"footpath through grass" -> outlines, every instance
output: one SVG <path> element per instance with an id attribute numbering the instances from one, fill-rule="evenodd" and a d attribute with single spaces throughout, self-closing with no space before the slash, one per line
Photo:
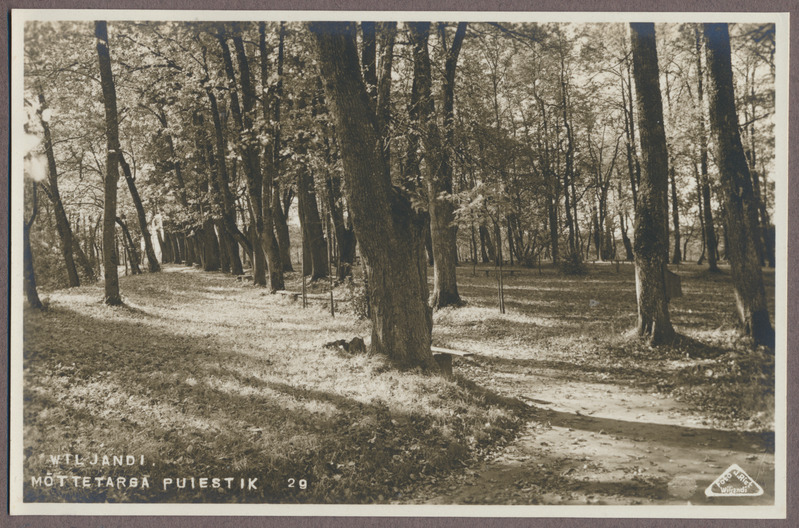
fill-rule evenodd
<path id="1" fill-rule="evenodd" d="M 436 312 L 433 344 L 475 353 L 472 358 L 455 358 L 455 380 L 394 370 L 379 356 L 349 354 L 322 346 L 329 341 L 369 335 L 368 322 L 339 311 L 333 319 L 325 305 L 317 301 L 306 307 L 225 275 L 170 265 L 163 273 L 121 278 L 125 306 L 113 308 L 101 304 L 102 284 L 51 293 L 47 312 L 25 312 L 25 500 L 36 501 L 401 503 L 420 489 L 433 489 L 443 478 L 468 466 L 514 438 L 535 417 L 535 409 L 520 402 L 538 373 L 618 387 L 635 387 L 685 401 L 702 421 L 717 428 L 773 431 L 774 363 L 767 353 L 752 350 L 737 337 L 729 275 L 708 275 L 696 266 L 681 265 L 684 296 L 671 303 L 672 321 L 684 338 L 674 346 L 651 349 L 629 336 L 636 314 L 632 266 L 594 265 L 587 276 L 566 277 L 553 270 L 520 270 L 505 279 L 507 314 L 497 313 L 495 278 L 465 265 L 457 271 L 465 307 Z M 768 293 L 773 303 L 773 273 L 766 276 Z M 298 278 L 292 273 L 288 289 L 299 290 Z"/>

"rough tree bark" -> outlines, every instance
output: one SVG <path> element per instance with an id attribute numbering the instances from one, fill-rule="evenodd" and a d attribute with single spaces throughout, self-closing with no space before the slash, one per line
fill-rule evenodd
<path id="1" fill-rule="evenodd" d="M 328 100 L 332 107 L 345 170 L 347 197 L 362 255 L 367 262 L 372 328 L 371 347 L 375 352 L 385 354 L 399 365 L 438 370 L 431 353 L 432 311 L 427 303 L 428 291 L 421 236 L 422 226 L 408 199 L 392 186 L 381 147 L 378 140 L 377 120 L 360 73 L 354 23 L 311 23 L 310 28 L 317 38 L 320 67 Z"/>
<path id="2" fill-rule="evenodd" d="M 674 340 L 675 334 L 670 319 L 665 284 L 666 265 L 668 250 L 665 225 L 668 221 L 667 205 L 668 179 L 668 158 L 663 120 L 662 101 L 659 87 L 655 29 L 653 23 L 631 23 L 633 65 L 641 144 L 641 171 L 636 208 L 634 246 L 636 270 L 636 288 L 638 307 L 638 334 L 648 339 L 652 345 L 666 344 Z"/>
<path id="3" fill-rule="evenodd" d="M 115 226 L 117 202 L 117 186 L 119 177 L 118 158 L 120 149 L 119 142 L 118 121 L 115 86 L 113 80 L 108 42 L 107 25 L 105 21 L 95 21 L 96 46 L 98 57 L 105 112 L 106 135 L 107 143 L 106 170 L 104 186 L 103 249 L 103 260 L 105 280 L 104 289 L 104 303 L 111 305 L 119 305 L 123 302 L 119 291 L 118 272 L 118 257 L 114 250 L 115 244 Z"/>
<path id="4" fill-rule="evenodd" d="M 709 98 L 710 126 L 715 139 L 721 186 L 724 193 L 727 241 L 725 250 L 731 266 L 733 282 L 739 317 L 745 333 L 752 336 L 756 344 L 774 347 L 775 334 L 770 320 L 763 281 L 756 246 L 757 226 L 748 211 L 755 207 L 752 183 L 739 132 L 734 93 L 729 33 L 727 24 L 704 24 L 704 32 L 709 80 L 708 92 Z"/>

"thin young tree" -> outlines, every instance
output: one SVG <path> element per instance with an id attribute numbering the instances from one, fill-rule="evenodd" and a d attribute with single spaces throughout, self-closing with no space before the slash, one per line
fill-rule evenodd
<path id="1" fill-rule="evenodd" d="M 32 308 L 38 309 L 42 309 L 43 305 L 39 297 L 36 284 L 33 255 L 30 239 L 30 232 L 38 212 L 37 181 L 32 181 L 32 205 L 30 219 L 24 220 L 23 227 L 23 277 L 24 289 L 27 301 Z"/>
<path id="2" fill-rule="evenodd" d="M 119 178 L 118 158 L 120 151 L 116 94 L 112 71 L 108 41 L 107 23 L 103 21 L 95 21 L 95 33 L 105 112 L 106 136 L 107 143 L 106 170 L 104 187 L 103 246 L 103 263 L 105 279 L 104 292 L 104 303 L 111 305 L 121 305 L 122 301 L 119 289 L 118 272 L 118 258 L 115 248 L 115 227 L 117 203 L 117 186 Z"/>
<path id="3" fill-rule="evenodd" d="M 668 157 L 663 119 L 662 100 L 659 85 L 659 76 L 654 23 L 630 23 L 631 34 L 633 66 L 641 145 L 641 172 L 635 214 L 634 251 L 635 255 L 638 314 L 637 333 L 654 345 L 666 344 L 672 341 L 675 335 L 670 319 L 665 284 L 668 243 L 665 227 L 668 221 L 667 204 L 668 180 Z"/>
<path id="4" fill-rule="evenodd" d="M 42 184 L 42 188 L 45 192 L 53 205 L 56 221 L 56 226 L 61 244 L 61 250 L 65 263 L 70 287 L 80 286 L 80 281 L 73 253 L 73 233 L 60 194 L 58 183 L 58 174 L 51 133 L 48 121 L 45 117 L 46 103 L 43 91 L 40 86 L 38 97 L 40 105 L 38 113 L 44 136 L 44 147 L 47 160 L 48 172 L 47 178 L 49 187 Z"/>
<path id="5" fill-rule="evenodd" d="M 729 31 L 726 23 L 703 25 L 709 80 L 708 92 L 711 131 L 715 140 L 721 185 L 725 203 L 724 207 L 727 238 L 725 249 L 730 263 L 739 318 L 745 333 L 753 337 L 756 344 L 774 348 L 775 335 L 771 324 L 756 244 L 757 230 L 749 211 L 756 206 L 749 169 L 740 138 L 734 92 Z"/>
<path id="6" fill-rule="evenodd" d="M 698 122 L 699 130 L 699 147 L 701 180 L 701 195 L 705 244 L 709 267 L 709 271 L 715 273 L 719 272 L 716 253 L 717 249 L 717 239 L 714 226 L 711 197 L 710 179 L 708 173 L 708 142 L 705 124 L 704 93 L 704 86 L 703 82 L 704 74 L 701 57 L 701 39 L 698 28 L 695 28 L 695 37 L 697 80 L 697 93 L 699 118 Z"/>

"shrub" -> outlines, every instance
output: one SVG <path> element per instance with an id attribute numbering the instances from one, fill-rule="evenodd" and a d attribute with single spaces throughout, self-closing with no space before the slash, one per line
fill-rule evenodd
<path id="1" fill-rule="evenodd" d="M 565 275 L 582 275 L 587 274 L 588 271 L 585 265 L 582 261 L 578 253 L 571 253 L 566 255 L 560 266 L 561 273 Z"/>

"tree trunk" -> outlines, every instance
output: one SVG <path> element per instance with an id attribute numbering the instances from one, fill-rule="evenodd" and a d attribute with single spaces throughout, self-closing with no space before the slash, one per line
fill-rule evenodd
<path id="1" fill-rule="evenodd" d="M 509 248 L 509 265 L 512 266 L 514 265 L 514 254 L 517 250 L 514 244 L 513 232 L 511 225 L 511 215 L 507 215 L 506 220 L 507 237 Z M 518 254 L 516 256 L 520 258 Z"/>
<path id="2" fill-rule="evenodd" d="M 429 213 L 422 216 L 424 216 L 426 220 L 423 230 L 424 243 L 427 265 L 431 267 L 434 266 L 434 257 L 432 236 L 431 231 L 431 227 L 429 221 Z"/>
<path id="3" fill-rule="evenodd" d="M 199 256 L 197 255 L 195 241 L 196 234 L 193 229 L 189 234 L 184 235 L 183 240 L 184 241 L 185 255 L 184 265 L 190 267 L 194 266 L 195 262 L 199 263 Z"/>
<path id="4" fill-rule="evenodd" d="M 73 251 L 73 255 L 82 269 L 85 275 L 92 281 L 96 280 L 96 275 L 88 257 L 81 246 L 77 236 L 72 236 Z"/>
<path id="5" fill-rule="evenodd" d="M 692 169 L 693 167 L 696 183 L 697 202 L 698 210 L 698 216 L 700 224 L 700 236 L 702 247 L 701 253 L 697 263 L 699 265 L 703 265 L 706 254 L 706 241 L 703 209 L 702 186 L 698 168 L 696 163 L 692 162 Z"/>
<path id="6" fill-rule="evenodd" d="M 250 237 L 253 255 L 253 285 L 258 286 L 266 286 L 266 263 L 261 242 L 264 229 L 262 195 L 263 178 L 258 150 L 257 132 L 254 128 L 254 111 L 255 97 L 248 64 L 246 57 L 238 56 L 244 108 L 240 108 L 237 90 L 231 90 L 231 110 L 242 141 L 237 142 L 237 149 L 241 156 L 247 181 L 247 188 L 250 204 L 250 212 L 255 235 Z M 221 48 L 225 70 L 231 86 L 238 86 L 230 50 L 225 35 L 221 32 L 216 35 Z M 238 54 L 239 46 L 243 46 L 240 36 L 235 36 L 234 41 Z"/>
<path id="7" fill-rule="evenodd" d="M 281 21 L 279 38 L 277 67 L 278 81 L 276 87 L 273 114 L 273 119 L 276 125 L 273 137 L 273 145 L 272 150 L 274 162 L 274 174 L 272 181 L 271 203 L 274 227 L 283 271 L 293 271 L 290 250 L 290 238 L 287 220 L 291 199 L 287 200 L 285 204 L 281 204 L 282 193 L 278 178 L 280 170 L 280 152 L 281 136 L 280 121 L 282 98 L 285 28 L 285 23 Z"/>
<path id="8" fill-rule="evenodd" d="M 380 27 L 380 43 L 381 49 L 377 93 L 377 117 L 379 137 L 382 145 L 384 158 L 390 167 L 391 154 L 389 133 L 390 125 L 390 105 L 391 79 L 393 59 L 393 51 L 396 35 L 397 22 L 381 22 Z"/>
<path id="9" fill-rule="evenodd" d="M 627 224 L 624 217 L 625 216 L 623 212 L 619 212 L 619 216 L 621 227 L 622 241 L 625 248 L 625 259 L 630 262 L 634 261 L 634 254 L 632 244 L 627 232 Z"/>
<path id="10" fill-rule="evenodd" d="M 485 263 L 491 262 L 496 260 L 496 251 L 488 230 L 483 224 L 479 224 L 479 232 L 481 240 L 482 261 Z"/>
<path id="11" fill-rule="evenodd" d="M 53 204 L 56 221 L 56 226 L 66 267 L 69 286 L 74 287 L 81 285 L 73 255 L 73 233 L 62 202 L 58 186 L 58 176 L 49 124 L 43 117 L 43 112 L 46 107 L 46 102 L 41 87 L 38 96 L 40 107 L 38 112 L 44 135 L 44 145 L 48 166 L 48 177 L 49 189 L 42 186 Z"/>
<path id="12" fill-rule="evenodd" d="M 223 127 L 220 116 L 216 97 L 211 90 L 207 88 L 206 93 L 210 103 L 211 110 L 214 126 L 216 153 L 215 160 L 217 165 L 215 173 L 217 180 L 217 184 L 220 190 L 223 207 L 223 212 L 222 216 L 228 236 L 233 237 L 248 253 L 252 251 L 250 239 L 238 228 L 236 221 L 236 213 L 235 198 L 230 189 L 229 179 L 225 160 L 226 146 Z M 236 258 L 232 262 L 232 273 L 239 275 L 243 273 L 240 258 Z M 238 250 L 236 246 L 234 254 L 238 257 Z"/>
<path id="13" fill-rule="evenodd" d="M 328 268 L 325 239 L 315 194 L 313 177 L 308 171 L 306 167 L 300 167 L 298 176 L 297 189 L 298 207 L 303 235 L 304 250 L 303 255 L 306 262 L 303 268 L 306 275 L 310 275 L 312 280 L 327 277 Z"/>
<path id="14" fill-rule="evenodd" d="M 680 264 L 682 260 L 681 243 L 678 197 L 677 192 L 675 171 L 673 163 L 670 169 L 672 204 L 672 213 L 674 240 L 674 249 L 672 261 L 673 264 Z"/>
<path id="15" fill-rule="evenodd" d="M 107 147 L 106 168 L 104 187 L 103 248 L 103 260 L 105 280 L 104 291 L 104 303 L 111 305 L 118 305 L 122 304 L 118 280 L 118 262 L 117 255 L 114 250 L 115 242 L 115 225 L 117 202 L 117 186 L 119 177 L 118 164 L 118 158 L 120 149 L 119 140 L 116 98 L 108 44 L 107 25 L 105 21 L 95 21 L 96 46 L 98 57 L 105 111 Z"/>
<path id="16" fill-rule="evenodd" d="M 494 233 L 494 239 L 496 244 L 495 261 L 495 266 L 501 266 L 503 262 L 504 258 L 503 244 L 499 222 L 492 220 Z"/>
<path id="17" fill-rule="evenodd" d="M 203 271 L 217 271 L 221 268 L 220 255 L 220 246 L 217 238 L 213 219 L 208 217 L 204 220 L 202 229 L 203 245 Z"/>
<path id="18" fill-rule="evenodd" d="M 131 274 L 136 275 L 141 274 L 141 270 L 139 264 L 140 261 L 139 254 L 135 246 L 133 239 L 125 222 L 120 217 L 116 217 L 116 223 L 121 227 L 123 234 L 123 246 L 126 247 L 127 251 L 130 256 L 129 260 L 130 262 Z"/>
<path id="19" fill-rule="evenodd" d="M 547 198 L 548 223 L 550 240 L 550 251 L 553 264 L 557 264 L 559 261 L 559 244 L 558 221 L 558 202 L 556 198 L 554 189 L 552 189 L 550 194 Z M 552 183 L 551 187 L 555 187 Z"/>
<path id="20" fill-rule="evenodd" d="M 702 194 L 704 221 L 704 231 L 707 258 L 710 272 L 719 272 L 717 261 L 717 239 L 714 226 L 711 199 L 711 194 L 708 171 L 708 142 L 705 124 L 704 95 L 703 79 L 704 75 L 701 59 L 702 51 L 698 26 L 695 31 L 696 58 L 697 72 L 697 88 L 698 106 L 700 114 L 699 121 L 700 161 L 700 169 L 702 181 Z"/>
<path id="21" fill-rule="evenodd" d="M 451 199 L 452 191 L 452 168 L 447 150 L 450 145 L 442 145 L 441 136 L 436 122 L 434 102 L 432 96 L 432 80 L 428 46 L 430 23 L 423 22 L 409 24 L 413 44 L 414 66 L 414 81 L 419 91 L 419 119 L 426 160 L 426 173 L 431 242 L 434 270 L 434 286 L 430 302 L 434 309 L 460 304 L 456 276 L 456 243 L 454 222 L 454 205 Z M 451 141 L 453 133 L 445 131 L 452 129 L 455 67 L 466 27 L 463 23 L 458 29 L 452 49 L 447 52 L 444 88 L 444 108 L 445 138 Z"/>
<path id="22" fill-rule="evenodd" d="M 137 214 L 140 229 L 145 245 L 145 250 L 148 261 L 148 269 L 151 273 L 160 271 L 160 265 L 154 251 L 146 217 L 142 202 L 136 186 L 135 181 L 130 168 L 120 149 L 118 157 L 119 163 L 121 167 L 131 195 Z"/>
<path id="23" fill-rule="evenodd" d="M 24 291 L 29 304 L 32 308 L 39 309 L 44 307 L 39 297 L 36 285 L 33 256 L 30 240 L 30 231 L 37 215 L 38 211 L 37 183 L 33 180 L 32 185 L 32 210 L 31 217 L 23 224 L 23 267 Z"/>
<path id="24" fill-rule="evenodd" d="M 662 102 L 659 88 L 655 28 L 653 23 L 631 23 L 632 52 L 641 145 L 641 172 L 636 210 L 634 245 L 636 269 L 636 287 L 638 306 L 638 334 L 647 338 L 652 345 L 667 344 L 674 340 L 675 334 L 670 319 L 665 285 L 666 261 L 668 250 L 668 241 L 665 237 L 667 220 L 668 158 L 663 120 Z"/>
<path id="25" fill-rule="evenodd" d="M 181 232 L 172 233 L 173 249 L 174 249 L 175 261 L 176 264 L 180 264 L 184 262 L 186 257 L 186 253 L 185 234 Z"/>
<path id="26" fill-rule="evenodd" d="M 231 267 L 230 246 L 228 243 L 229 236 L 226 231 L 224 225 L 224 221 L 220 218 L 214 219 L 214 230 L 217 237 L 219 246 L 220 270 L 224 273 L 230 273 Z"/>
<path id="27" fill-rule="evenodd" d="M 748 212 L 755 207 L 752 184 L 739 133 L 734 94 L 730 44 L 727 24 L 704 24 L 704 30 L 709 76 L 709 102 L 711 130 L 716 140 L 716 148 L 721 184 L 725 200 L 727 242 L 725 250 L 731 266 L 733 283 L 740 320 L 746 333 L 752 336 L 756 344 L 774 347 L 775 334 L 770 320 L 761 270 L 758 259 L 756 240 L 757 226 Z"/>
<path id="28" fill-rule="evenodd" d="M 431 351 L 432 312 L 427 303 L 428 292 L 427 277 L 422 248 L 422 223 L 407 198 L 392 186 L 382 149 L 378 139 L 377 120 L 360 73 L 354 25 L 347 23 L 312 23 L 310 27 L 317 37 L 321 72 L 325 81 L 325 91 L 333 109 L 346 178 L 347 197 L 362 255 L 366 261 L 372 329 L 371 347 L 375 352 L 385 354 L 399 365 L 437 370 Z"/>
<path id="29" fill-rule="evenodd" d="M 376 103 L 377 91 L 376 45 L 376 23 L 368 21 L 361 22 L 362 38 L 362 52 L 361 56 L 363 76 L 367 91 L 374 105 Z"/>
<path id="30" fill-rule="evenodd" d="M 270 277 L 270 290 L 273 292 L 284 289 L 284 271 L 278 239 L 275 234 L 275 215 L 283 215 L 279 202 L 275 198 L 273 182 L 278 178 L 280 167 L 280 108 L 282 93 L 284 22 L 280 23 L 278 63 L 278 79 L 274 101 L 274 111 L 273 140 L 270 147 L 265 149 L 264 172 L 262 183 L 263 208 L 262 213 L 264 226 L 261 235 Z M 266 95 L 268 88 L 268 68 L 265 23 L 259 23 L 259 43 L 262 91 Z M 234 40 L 242 72 L 246 71 L 246 58 L 241 37 L 237 36 Z M 255 94 L 251 86 L 244 88 L 243 94 L 246 108 L 255 104 Z M 264 120 L 268 124 L 270 117 L 268 99 L 262 105 Z M 246 77 L 242 74 L 242 85 Z"/>
<path id="31" fill-rule="evenodd" d="M 328 208 L 331 213 L 338 250 L 336 255 L 337 261 L 336 265 L 337 269 L 337 280 L 342 281 L 351 275 L 356 253 L 356 241 L 354 231 L 351 223 L 345 223 L 343 212 L 343 206 L 340 202 L 340 183 L 339 179 L 328 171 L 326 177 Z"/>

